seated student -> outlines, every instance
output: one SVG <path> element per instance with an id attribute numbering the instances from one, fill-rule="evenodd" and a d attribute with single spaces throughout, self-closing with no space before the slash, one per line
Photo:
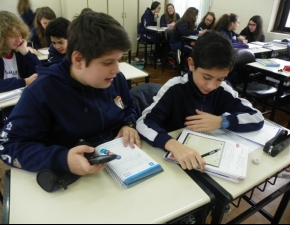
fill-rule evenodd
<path id="1" fill-rule="evenodd" d="M 245 40 L 246 38 L 248 41 L 248 43 L 256 41 L 263 42 L 265 42 L 265 36 L 263 30 L 263 21 L 261 16 L 257 15 L 251 17 L 249 21 L 248 26 L 243 29 L 239 34 L 245 36 Z"/>
<path id="2" fill-rule="evenodd" d="M 56 16 L 54 12 L 51 8 L 47 7 L 42 7 L 37 9 L 34 21 L 34 27 L 31 31 L 32 35 L 30 39 L 30 43 L 27 45 L 37 50 L 40 49 L 48 49 L 51 43 L 50 39 L 45 36 L 45 30 L 47 26 L 52 20 L 56 19 Z M 32 49 L 31 51 L 34 53 L 37 53 Z"/>
<path id="3" fill-rule="evenodd" d="M 215 24 L 214 23 L 213 29 L 220 32 L 229 38 L 229 41 L 230 39 L 232 43 L 243 42 L 243 43 L 247 43 L 247 41 L 245 37 L 236 33 L 235 32 L 240 23 L 239 18 L 236 14 L 230 13 L 228 14 L 223 14 Z"/>
<path id="4" fill-rule="evenodd" d="M 187 58 L 190 70 L 187 74 L 173 78 L 164 84 L 156 95 L 152 104 L 143 111 L 142 115 L 137 122 L 137 129 L 143 139 L 153 146 L 172 152 L 184 170 L 200 167 L 204 171 L 205 162 L 198 152 L 180 143 L 167 133 L 185 127 L 198 132 L 203 132 L 223 128 L 238 132 L 246 132 L 258 130 L 262 128 L 264 123 L 264 117 L 257 109 L 253 108 L 250 102 L 243 98 L 238 98 L 238 93 L 225 83 L 224 81 L 233 66 L 235 62 L 235 53 L 233 48 L 227 38 L 218 32 L 213 31 L 209 31 L 197 39 L 196 43 L 193 49 L 191 57 Z"/>
<path id="5" fill-rule="evenodd" d="M 29 27 L 31 30 L 33 27 L 33 25 L 35 14 L 32 10 L 30 4 L 29 0 L 18 0 L 18 4 L 17 8 L 18 12 L 22 19 Z"/>
<path id="6" fill-rule="evenodd" d="M 178 20 L 173 29 L 172 34 L 170 40 L 170 46 L 172 51 L 174 51 L 181 50 L 182 46 L 182 36 L 197 35 L 201 36 L 202 35 L 207 31 L 205 30 L 201 31 L 195 30 L 196 26 L 195 24 L 198 17 L 198 12 L 200 11 L 194 7 L 189 7 L 184 14 L 180 20 Z M 183 50 L 185 55 L 187 56 L 191 54 L 192 48 L 192 43 L 189 41 L 185 41 L 184 44 Z"/>
<path id="7" fill-rule="evenodd" d="M 38 58 L 28 50 L 26 38 L 29 36 L 29 29 L 27 25 L 19 18 L 14 14 L 10 12 L 6 11 L 0 11 L 0 78 L 0 92 L 4 92 L 16 89 L 30 85 L 37 77 L 35 66 L 41 64 Z M 3 119 L 8 116 L 13 107 L 9 107 L 2 110 Z"/>
<path id="8" fill-rule="evenodd" d="M 197 28 L 197 30 L 206 30 L 204 29 L 208 30 L 212 29 L 212 28 L 215 23 L 216 17 L 215 19 L 215 14 L 212 12 L 207 12 L 207 13 L 202 19 L 200 23 Z"/>
<path id="9" fill-rule="evenodd" d="M 119 137 L 123 137 L 125 146 L 129 145 L 133 147 L 134 142 L 141 148 L 140 137 L 134 127 L 137 118 L 134 104 L 125 78 L 119 69 L 119 61 L 122 57 L 123 53 L 128 51 L 132 46 L 129 36 L 122 26 L 112 17 L 106 13 L 88 12 L 79 16 L 71 22 L 67 32 L 68 46 L 64 60 L 49 67 L 38 66 L 37 70 L 39 77 L 36 83 L 25 89 L 19 101 L 13 110 L 3 129 L 2 136 L 5 140 L 2 144 L 4 148 L 1 153 L 6 158 L 4 162 L 9 165 L 29 171 L 39 171 L 46 168 L 54 171 L 70 172 L 79 175 L 84 175 L 98 172 L 103 169 L 105 165 L 90 165 L 83 153 L 93 153 L 95 148 L 85 145 L 76 146 L 81 139 L 93 147 Z"/>
<path id="10" fill-rule="evenodd" d="M 67 30 L 70 23 L 70 21 L 62 17 L 59 17 L 54 20 L 48 24 L 45 31 L 45 35 L 49 37 L 52 43 L 49 48 L 49 54 L 47 62 L 48 66 L 49 65 L 60 62 L 65 56 L 66 51 L 67 47 Z"/>
<path id="11" fill-rule="evenodd" d="M 180 19 L 180 15 L 179 14 L 175 12 L 175 9 L 173 4 L 169 3 L 170 4 L 167 4 L 165 13 L 161 16 L 160 21 L 160 27 L 164 27 L 173 28 L 176 22 Z"/>
<path id="12" fill-rule="evenodd" d="M 149 26 L 156 26 L 157 24 L 157 18 L 159 17 L 158 13 L 160 12 L 161 6 L 160 2 L 156 1 L 155 1 L 151 3 L 151 8 L 147 7 L 147 8 L 141 18 L 141 22 L 139 27 L 138 28 L 138 32 L 140 35 L 141 40 L 146 41 L 149 43 L 155 43 L 156 38 L 155 34 L 150 34 L 152 33 L 147 34 L 147 38 L 146 35 L 146 27 Z M 155 52 L 157 55 L 157 60 L 156 64 L 161 65 L 160 52 L 161 47 L 160 43 L 162 42 L 162 37 L 160 36 L 158 36 L 157 44 L 155 47 Z"/>

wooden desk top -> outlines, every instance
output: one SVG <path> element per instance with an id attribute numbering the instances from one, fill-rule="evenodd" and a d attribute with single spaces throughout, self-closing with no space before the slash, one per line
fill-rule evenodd
<path id="1" fill-rule="evenodd" d="M 238 197 L 247 191 L 258 185 L 278 172 L 290 164 L 290 147 L 288 147 L 283 151 L 275 157 L 273 157 L 263 152 L 263 147 L 259 147 L 259 148 L 253 151 L 249 154 L 248 161 L 248 168 L 246 178 L 245 180 L 238 183 L 234 183 L 221 178 L 215 176 L 209 175 L 227 191 L 231 194 L 234 199 Z M 177 138 L 180 133 L 183 130 L 181 129 L 170 133 L 173 138 Z M 257 158 L 260 160 L 260 164 L 258 165 L 252 163 L 252 158 Z"/>
<path id="2" fill-rule="evenodd" d="M 10 200 L 10 223 L 58 223 L 98 223 L 102 224 L 107 223 L 117 224 L 127 223 L 164 223 L 210 202 L 209 196 L 176 164 L 165 161 L 163 157 L 165 153 L 163 150 L 152 147 L 143 141 L 142 144 L 142 149 L 161 165 L 165 171 L 128 189 L 120 189 L 115 182 L 105 170 L 97 174 L 82 177 L 74 183 L 70 184 L 67 190 L 60 189 L 53 193 L 48 193 L 41 189 L 36 182 L 36 173 L 32 173 L 17 169 L 11 169 Z"/>

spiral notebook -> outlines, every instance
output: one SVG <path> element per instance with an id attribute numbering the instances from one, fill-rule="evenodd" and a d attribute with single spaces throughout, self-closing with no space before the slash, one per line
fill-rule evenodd
<path id="1" fill-rule="evenodd" d="M 22 94 L 24 88 L 20 88 L 18 89 L 17 89 L 3 93 L 0 94 L 0 102 L 4 102 L 18 97 Z"/>
<path id="2" fill-rule="evenodd" d="M 126 148 L 124 145 L 123 138 L 119 138 L 111 141 L 98 146 L 95 149 L 98 155 L 102 155 L 117 154 L 118 156 L 115 160 L 108 162 L 106 166 L 106 169 L 112 177 L 121 188 L 128 188 L 137 184 L 163 171 L 163 167 L 154 160 L 147 154 L 137 146 L 135 144 L 135 148 L 132 148 L 128 145 Z"/>
<path id="3" fill-rule="evenodd" d="M 201 133 L 197 132 L 187 129 L 183 129 L 178 139 L 178 141 L 185 145 L 198 151 L 203 158 L 207 164 L 205 167 L 205 172 L 231 181 L 237 183 L 241 180 L 243 180 L 246 178 L 248 157 L 248 148 L 247 146 L 237 142 L 223 139 L 216 137 L 209 133 Z M 170 151 L 164 157 L 165 160 L 173 162 L 178 163 L 174 156 Z"/>

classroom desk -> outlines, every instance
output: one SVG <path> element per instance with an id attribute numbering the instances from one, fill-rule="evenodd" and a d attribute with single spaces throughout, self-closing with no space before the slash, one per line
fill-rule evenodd
<path id="1" fill-rule="evenodd" d="M 22 95 L 20 95 L 16 97 L 7 101 L 0 102 L 0 109 L 3 108 L 9 107 L 10 106 L 14 106 L 18 101 L 21 96 Z M 12 92 L 14 91 L 10 91 L 6 92 L 0 93 L 0 98 L 1 96 L 1 95 L 5 95 L 7 93 Z"/>
<path id="2" fill-rule="evenodd" d="M 133 66 L 132 65 L 125 62 L 120 62 L 119 64 L 119 68 L 122 73 L 123 73 L 125 77 L 128 82 L 128 85 L 130 89 L 131 87 L 131 83 L 132 79 L 144 78 L 145 79 L 145 83 L 149 83 L 149 81 L 150 75 L 142 70 L 139 69 Z"/>
<path id="3" fill-rule="evenodd" d="M 166 27 L 152 26 L 148 26 L 147 25 L 146 30 L 145 34 L 147 38 L 147 34 L 151 33 L 155 34 L 155 46 L 154 63 L 154 69 L 156 69 L 156 65 L 157 55 L 156 49 L 158 36 L 159 34 L 164 32 L 164 31 L 169 28 Z M 144 66 L 148 65 L 147 64 L 147 40 L 145 43 L 145 64 Z"/>
<path id="4" fill-rule="evenodd" d="M 186 171 L 189 175 L 193 174 L 215 195 L 217 202 L 212 214 L 212 224 L 221 223 L 224 213 L 225 206 L 239 197 L 241 197 L 249 203 L 252 207 L 244 212 L 228 223 L 228 224 L 239 223 L 258 211 L 264 215 L 270 221 L 275 224 L 278 224 L 288 203 L 290 198 L 290 181 L 276 191 L 269 195 L 259 202 L 257 203 L 245 195 L 247 192 L 251 191 L 263 183 L 268 183 L 270 178 L 277 175 L 283 169 L 290 166 L 290 151 L 289 147 L 275 157 L 270 156 L 263 151 L 263 146 L 249 153 L 248 164 L 248 169 L 246 178 L 243 182 L 235 183 L 223 179 L 194 170 Z M 262 208 L 283 194 L 284 195 L 274 217 L 268 214 Z M 173 138 L 177 138 L 182 129 L 170 133 Z M 251 162 L 253 158 L 257 158 L 260 160 L 260 164 L 256 165 Z"/>
<path id="5" fill-rule="evenodd" d="M 128 224 L 161 223 L 172 222 L 176 218 L 193 211 L 201 215 L 202 220 L 196 222 L 205 222 L 207 208 L 212 199 L 177 165 L 163 160 L 164 151 L 150 146 L 143 141 L 141 148 L 163 167 L 164 171 L 134 186 L 127 189 L 121 189 L 105 170 L 96 174 L 84 176 L 75 182 L 69 185 L 67 190 L 60 189 L 52 193 L 45 192 L 36 182 L 36 174 L 13 168 L 9 177 L 9 171 L 6 172 L 4 184 L 3 223 L 27 223 L 31 224 L 35 223 L 39 224 L 44 223 L 56 224 L 65 223 L 77 223 L 82 224 L 86 223 L 111 224 Z"/>
<path id="6" fill-rule="evenodd" d="M 184 42 L 187 41 L 195 41 L 197 40 L 199 36 L 197 35 L 190 35 L 186 36 L 182 36 L 181 38 L 182 42 L 181 41 L 180 60 L 180 67 L 182 72 L 183 64 L 186 63 L 188 62 L 185 62 L 184 57 L 185 59 L 184 54 L 184 44 L 185 46 Z"/>
<path id="7" fill-rule="evenodd" d="M 280 63 L 280 67 L 267 67 L 257 62 L 249 63 L 245 65 L 245 66 L 247 70 L 247 75 L 245 80 L 243 89 L 242 96 L 246 96 L 246 92 L 247 86 L 249 79 L 249 75 L 254 72 L 260 72 L 264 75 L 273 79 L 275 79 L 278 84 L 277 93 L 275 97 L 275 101 L 271 105 L 271 113 L 269 119 L 273 121 L 276 109 L 278 109 L 284 112 L 289 113 L 290 113 L 279 107 L 278 106 L 279 100 L 288 96 L 288 94 L 284 94 L 284 83 L 287 84 L 290 80 L 290 72 L 285 71 L 279 72 L 278 71 L 279 69 L 283 69 L 285 65 L 290 65 L 290 62 L 284 60 L 278 59 L 271 59 L 279 63 Z"/>

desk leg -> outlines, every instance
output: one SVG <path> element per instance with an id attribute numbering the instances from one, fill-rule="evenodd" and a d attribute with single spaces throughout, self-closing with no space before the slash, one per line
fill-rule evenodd
<path id="1" fill-rule="evenodd" d="M 279 224 L 280 221 L 288 204 L 290 200 L 290 190 L 286 191 L 288 192 L 285 192 L 283 197 L 278 207 L 271 223 L 272 224 Z"/>
<path id="2" fill-rule="evenodd" d="M 146 38 L 144 39 L 146 40 L 145 43 L 145 50 L 144 61 L 145 59 L 144 63 L 144 67 L 146 67 L 147 63 L 147 29 L 144 30 L 146 30 L 145 33 Z"/>
<path id="3" fill-rule="evenodd" d="M 131 79 L 129 80 L 127 80 L 128 88 L 131 89 Z"/>
<path id="4" fill-rule="evenodd" d="M 279 103 L 280 97 L 283 93 L 284 90 L 283 85 L 284 81 L 283 80 L 279 80 L 281 81 L 279 82 L 277 91 L 274 102 L 273 103 L 272 110 L 271 108 L 271 113 L 269 119 L 272 121 L 274 121 L 274 119 L 276 108 L 277 108 Z"/>
<path id="5" fill-rule="evenodd" d="M 2 218 L 2 224 L 9 224 L 10 206 L 10 170 L 6 170 L 5 172 L 4 181 L 3 203 Z"/>
<path id="6" fill-rule="evenodd" d="M 150 75 L 149 73 L 147 77 L 145 77 L 145 83 L 149 83 Z"/>
<path id="7" fill-rule="evenodd" d="M 128 55 L 128 61 L 130 65 L 131 63 L 131 50 L 129 50 Z"/>
<path id="8" fill-rule="evenodd" d="M 154 62 L 154 69 L 156 69 L 157 54 L 156 48 L 157 50 L 157 44 L 158 32 L 155 32 L 155 47 Z"/>

